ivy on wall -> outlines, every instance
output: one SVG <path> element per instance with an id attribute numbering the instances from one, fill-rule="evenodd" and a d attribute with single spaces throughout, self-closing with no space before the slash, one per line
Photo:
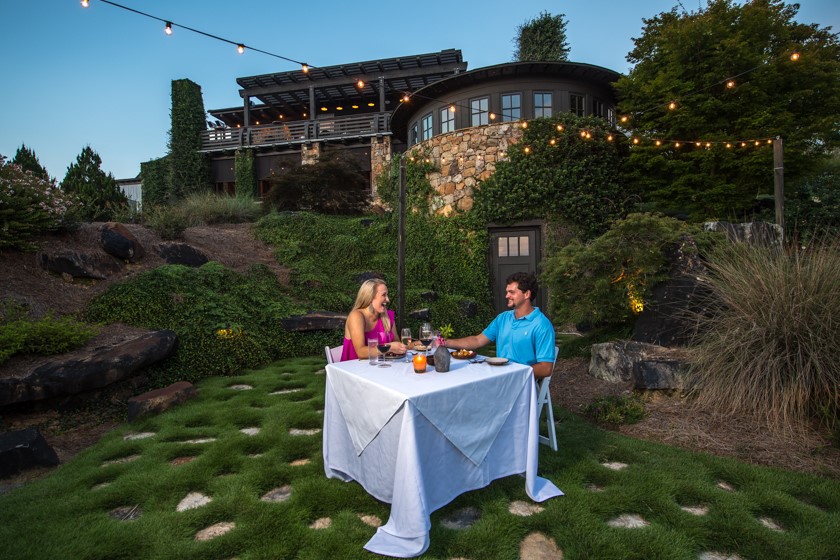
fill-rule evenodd
<path id="1" fill-rule="evenodd" d="M 169 160 L 171 167 L 170 200 L 179 200 L 191 194 L 210 191 L 209 166 L 205 154 L 201 153 L 201 134 L 206 128 L 205 113 L 200 86 L 188 79 L 172 80 L 171 103 L 171 126 L 169 144 Z"/>
<path id="2" fill-rule="evenodd" d="M 240 148 L 235 153 L 235 185 L 237 197 L 252 197 L 256 198 L 258 194 L 257 187 L 255 163 L 254 150 L 249 148 Z"/>
<path id="3" fill-rule="evenodd" d="M 522 140 L 508 151 L 508 159 L 497 164 L 495 173 L 488 179 L 478 184 L 474 190 L 474 210 L 484 222 L 509 223 L 532 219 L 542 219 L 552 222 L 561 222 L 573 226 L 581 237 L 589 239 L 605 231 L 612 221 L 625 215 L 627 209 L 635 199 L 621 180 L 621 166 L 628 148 L 619 135 L 608 141 L 611 134 L 608 121 L 597 117 L 583 117 L 565 113 L 553 117 L 528 121 Z"/>
<path id="4" fill-rule="evenodd" d="M 169 203 L 169 191 L 171 166 L 168 155 L 160 158 L 141 163 L 140 167 L 141 169 L 140 174 L 142 189 L 142 198 L 144 205 L 153 206 Z"/>

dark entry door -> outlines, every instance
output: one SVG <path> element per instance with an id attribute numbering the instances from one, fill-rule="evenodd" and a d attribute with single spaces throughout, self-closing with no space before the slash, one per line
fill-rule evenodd
<path id="1" fill-rule="evenodd" d="M 504 296 L 505 286 L 505 279 L 511 274 L 517 272 L 527 272 L 536 273 L 541 253 L 541 239 L 539 226 L 516 226 L 505 228 L 490 228 L 490 232 L 492 288 L 496 313 L 507 310 L 507 303 Z M 540 288 L 535 305 L 544 309 L 544 291 Z"/>

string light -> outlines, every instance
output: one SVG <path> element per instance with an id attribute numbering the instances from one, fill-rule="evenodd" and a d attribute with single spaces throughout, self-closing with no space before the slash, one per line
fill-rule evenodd
<path id="1" fill-rule="evenodd" d="M 237 52 L 240 54 L 244 54 L 245 50 L 245 48 L 244 44 L 238 44 L 237 47 Z"/>
<path id="2" fill-rule="evenodd" d="M 668 106 L 668 107 L 670 110 L 674 110 L 678 107 L 677 106 L 676 102 L 672 101 L 671 101 Z"/>
<path id="3" fill-rule="evenodd" d="M 165 34 L 171 36 L 173 32 L 171 22 L 168 22 L 168 20 L 165 24 Z"/>
<path id="4" fill-rule="evenodd" d="M 730 89 L 734 88 L 736 84 L 735 81 L 730 79 L 726 83 L 726 87 Z"/>
<path id="5" fill-rule="evenodd" d="M 790 60 L 795 62 L 799 60 L 801 54 L 795 51 L 791 54 L 790 59 Z"/>
<path id="6" fill-rule="evenodd" d="M 301 66 L 301 71 L 302 73 L 307 74 L 309 71 L 309 65 L 305 63 L 302 63 Z"/>
<path id="7" fill-rule="evenodd" d="M 356 84 L 359 89 L 363 89 L 365 87 L 365 83 L 363 80 L 359 79 Z"/>
<path id="8" fill-rule="evenodd" d="M 87 0 L 81 0 L 80 4 L 81 2 L 82 7 L 86 8 L 89 7 L 89 1 Z"/>

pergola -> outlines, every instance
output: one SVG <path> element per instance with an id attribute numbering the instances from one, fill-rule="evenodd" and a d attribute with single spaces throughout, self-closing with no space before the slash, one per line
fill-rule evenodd
<path id="1" fill-rule="evenodd" d="M 318 115 L 347 116 L 389 112 L 397 106 L 402 97 L 428 85 L 466 70 L 467 63 L 463 62 L 461 50 L 447 49 L 440 52 L 321 67 L 238 78 L 243 106 L 209 111 L 209 113 L 230 127 L 245 127 L 272 123 L 315 119 Z"/>

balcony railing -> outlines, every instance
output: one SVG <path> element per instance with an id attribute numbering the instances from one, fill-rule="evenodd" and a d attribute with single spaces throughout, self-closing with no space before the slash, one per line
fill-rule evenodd
<path id="1" fill-rule="evenodd" d="M 325 140 L 361 138 L 382 135 L 389 135 L 389 113 L 374 113 L 372 114 L 303 121 L 294 121 L 240 128 L 218 128 L 202 132 L 202 152 L 208 152 L 234 150 L 243 147 L 279 147 Z"/>

